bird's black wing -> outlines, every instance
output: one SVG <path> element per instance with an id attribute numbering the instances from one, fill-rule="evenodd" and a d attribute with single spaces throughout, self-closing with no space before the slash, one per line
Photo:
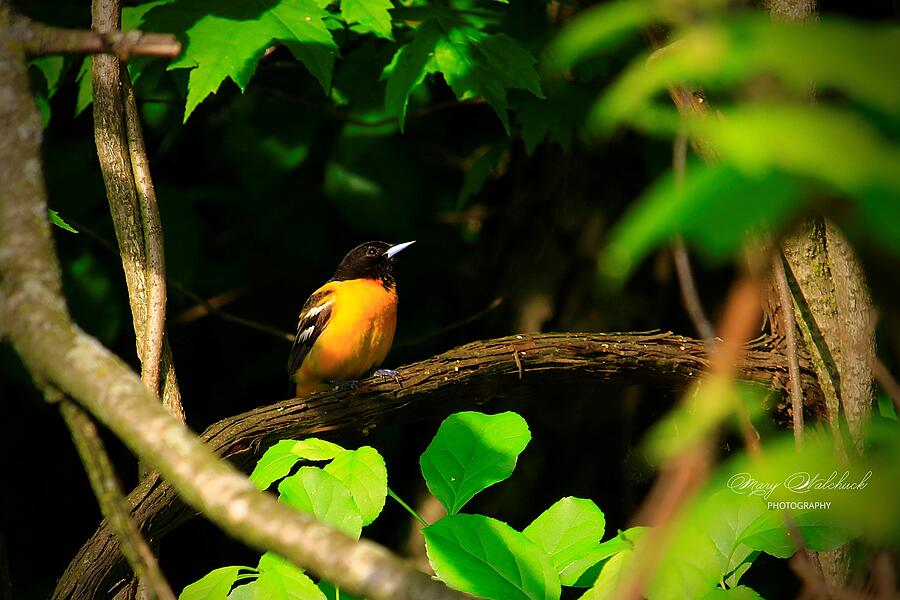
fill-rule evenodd
<path id="1" fill-rule="evenodd" d="M 332 294 L 331 290 L 316 291 L 308 298 L 301 311 L 298 323 L 296 336 L 290 353 L 288 365 L 289 380 L 300 367 L 304 359 L 330 319 L 332 312 L 333 304 L 329 298 Z"/>

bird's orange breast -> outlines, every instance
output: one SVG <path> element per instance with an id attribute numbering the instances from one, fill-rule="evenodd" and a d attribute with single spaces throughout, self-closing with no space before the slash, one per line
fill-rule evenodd
<path id="1" fill-rule="evenodd" d="M 321 289 L 333 292 L 327 298 L 332 303 L 330 319 L 305 358 L 295 378 L 296 383 L 324 381 L 344 381 L 358 379 L 382 363 L 390 350 L 395 332 L 398 297 L 394 288 L 386 289 L 380 281 L 369 279 L 332 281 Z"/>

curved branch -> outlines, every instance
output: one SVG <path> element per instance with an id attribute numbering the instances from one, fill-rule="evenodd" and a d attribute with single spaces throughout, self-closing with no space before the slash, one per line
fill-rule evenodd
<path id="1" fill-rule="evenodd" d="M 3 35 L 11 16 L 4 1 L 0 0 L 0 239 L 0 291 L 4 298 L 2 323 L 23 363 L 34 376 L 69 395 L 115 434 L 137 457 L 156 466 L 186 502 L 233 536 L 255 548 L 271 550 L 354 593 L 374 599 L 454 599 L 464 597 L 436 582 L 377 544 L 363 540 L 359 542 L 308 515 L 295 510 L 260 491 L 231 465 L 215 456 L 206 445 L 156 402 L 130 368 L 72 322 L 61 293 L 61 278 L 47 219 L 46 197 L 40 161 L 41 122 L 29 91 L 23 51 L 19 43 Z"/>
<path id="2" fill-rule="evenodd" d="M 317 435 L 331 438 L 364 435 L 380 424 L 447 415 L 513 393 L 518 400 L 542 397 L 566 387 L 582 389 L 607 382 L 632 383 L 653 383 L 678 388 L 698 378 L 708 366 L 708 355 L 702 341 L 662 332 L 607 334 L 558 333 L 518 335 L 471 343 L 431 358 L 399 368 L 403 388 L 392 381 L 369 377 L 355 391 L 330 391 L 307 398 L 282 401 L 225 419 L 210 426 L 201 436 L 213 451 L 246 470 L 269 445 L 281 439 Z M 53 598 L 79 597 L 96 589 L 110 589 L 127 574 L 115 539 L 103 524 L 75 557 L 60 580 Z M 157 540 L 194 515 L 179 499 L 172 486 L 151 476 L 130 494 L 134 518 L 142 524 L 146 537 Z M 768 337 L 751 344 L 736 364 L 736 376 L 784 391 L 788 381 L 787 361 Z M 801 379 L 809 397 L 814 397 L 817 389 L 812 369 L 804 359 Z"/>

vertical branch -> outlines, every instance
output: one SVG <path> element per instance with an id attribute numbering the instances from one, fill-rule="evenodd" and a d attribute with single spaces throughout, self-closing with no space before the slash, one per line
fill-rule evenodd
<path id="1" fill-rule="evenodd" d="M 772 259 L 772 276 L 775 282 L 781 309 L 779 313 L 784 320 L 784 328 L 789 375 L 789 393 L 791 397 L 793 433 L 797 446 L 802 445 L 804 424 L 803 417 L 803 396 L 800 384 L 800 377 L 797 342 L 796 337 L 797 328 L 794 316 L 793 303 L 782 257 L 781 252 L 777 252 Z"/>
<path id="2" fill-rule="evenodd" d="M 130 515 L 130 509 L 123 495 L 94 423 L 86 413 L 72 401 L 63 399 L 59 406 L 84 466 L 102 513 L 121 543 L 121 550 L 135 574 L 152 600 L 175 600 L 175 596 L 159 568 L 157 561 Z"/>
<path id="3" fill-rule="evenodd" d="M 184 415 L 170 351 L 164 337 L 166 298 L 166 288 L 162 228 L 143 137 L 139 111 L 127 71 L 116 56 L 98 55 L 93 61 L 93 79 L 95 138 L 129 293 L 138 354 L 142 364 L 142 382 L 156 396 L 161 395 L 166 408 L 183 421 Z M 105 34 L 117 31 L 120 26 L 120 6 L 118 0 L 94 0 L 92 4 L 92 26 L 98 33 Z"/>

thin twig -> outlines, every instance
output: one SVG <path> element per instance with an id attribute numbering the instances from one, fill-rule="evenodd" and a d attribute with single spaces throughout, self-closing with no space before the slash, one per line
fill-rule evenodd
<path id="1" fill-rule="evenodd" d="M 173 34 L 152 33 L 133 30 L 124 32 L 118 31 L 110 31 L 104 32 L 58 28 L 35 22 L 19 15 L 14 21 L 11 34 L 23 44 L 27 53 L 32 56 L 41 56 L 61 54 L 112 54 L 124 61 L 135 56 L 173 58 L 181 53 L 182 45 Z"/>
<path id="2" fill-rule="evenodd" d="M 223 310 L 179 281 L 166 276 L 166 281 L 169 286 L 199 305 L 209 314 L 230 322 L 256 330 L 290 343 L 294 341 L 295 334 L 272 327 L 262 323 L 245 318 Z M 99 243 L 105 250 L 117 256 L 119 255 L 118 251 L 115 246 L 92 228 L 77 220 L 67 216 L 67 221 L 82 233 Z"/>
<path id="3" fill-rule="evenodd" d="M 432 339 L 443 335 L 454 330 L 467 325 L 480 319 L 498 307 L 503 303 L 503 297 L 496 297 L 486 306 L 475 313 L 455 322 L 449 324 L 437 330 L 415 339 L 394 344 L 394 347 L 404 347 L 417 345 Z M 295 336 L 291 334 L 291 342 Z"/>
<path id="4" fill-rule="evenodd" d="M 900 411 L 900 385 L 883 363 L 877 356 L 873 356 L 872 365 L 873 374 L 877 382 L 892 400 L 896 408 Z"/>
<path id="5" fill-rule="evenodd" d="M 776 284 L 780 307 L 780 315 L 783 320 L 786 349 L 789 371 L 789 390 L 792 409 L 793 431 L 796 445 L 800 446 L 803 441 L 803 396 L 800 384 L 800 375 L 796 334 L 797 328 L 794 313 L 794 307 L 781 252 L 779 250 L 772 258 L 772 274 Z"/>
<path id="6" fill-rule="evenodd" d="M 175 600 L 175 596 L 160 569 L 155 557 L 131 517 L 130 508 L 126 502 L 94 422 L 77 404 L 66 398 L 59 402 L 60 411 L 70 431 L 77 450 L 84 466 L 102 513 L 120 542 L 121 550 L 150 598 L 162 600 Z"/>

